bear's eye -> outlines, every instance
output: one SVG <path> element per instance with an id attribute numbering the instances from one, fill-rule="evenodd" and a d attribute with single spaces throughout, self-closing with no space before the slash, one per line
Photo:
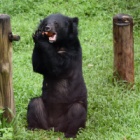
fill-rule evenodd
<path id="1" fill-rule="evenodd" d="M 69 27 L 69 22 L 67 20 L 65 23 L 66 28 L 68 25 Z"/>
<path id="2" fill-rule="evenodd" d="M 55 27 L 58 27 L 58 24 L 55 20 L 54 23 Z"/>

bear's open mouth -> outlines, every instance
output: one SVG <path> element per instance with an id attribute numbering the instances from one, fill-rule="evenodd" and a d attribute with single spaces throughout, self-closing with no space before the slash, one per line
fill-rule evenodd
<path id="1" fill-rule="evenodd" d="M 57 34 L 53 32 L 45 32 L 41 33 L 44 35 L 44 34 L 48 36 L 50 44 L 51 43 L 52 43 L 56 41 Z"/>

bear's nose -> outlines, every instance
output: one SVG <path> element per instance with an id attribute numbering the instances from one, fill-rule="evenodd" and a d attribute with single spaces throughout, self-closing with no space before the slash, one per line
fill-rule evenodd
<path id="1" fill-rule="evenodd" d="M 45 29 L 45 31 L 50 31 L 51 29 L 51 27 L 50 26 L 46 26 Z"/>

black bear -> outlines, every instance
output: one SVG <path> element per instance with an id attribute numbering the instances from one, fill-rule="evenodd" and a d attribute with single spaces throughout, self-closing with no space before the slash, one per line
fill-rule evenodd
<path id="1" fill-rule="evenodd" d="M 72 137 L 76 137 L 77 131 L 78 133 L 79 128 L 84 128 L 86 120 L 87 112 L 87 91 L 83 77 L 82 70 L 82 52 L 80 43 L 78 37 L 78 18 L 76 17 L 73 18 L 65 16 L 61 14 L 52 14 L 41 21 L 38 27 L 33 36 L 34 44 L 34 48 L 32 56 L 32 62 L 34 71 L 43 75 L 43 79 L 42 94 L 40 97 L 36 97 L 31 100 L 28 106 L 27 116 L 28 128 L 30 129 L 34 129 L 36 128 L 48 130 L 52 128 L 56 131 L 64 132 L 66 138 Z"/>

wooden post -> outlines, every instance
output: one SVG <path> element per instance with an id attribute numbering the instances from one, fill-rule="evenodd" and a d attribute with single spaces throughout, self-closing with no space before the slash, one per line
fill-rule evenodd
<path id="1" fill-rule="evenodd" d="M 114 52 L 114 77 L 118 80 L 122 80 L 128 83 L 133 84 L 134 82 L 134 55 L 133 38 L 133 20 L 131 16 L 124 14 L 119 14 L 113 17 L 113 34 Z"/>
<path id="2" fill-rule="evenodd" d="M 14 98 L 12 84 L 12 43 L 10 43 L 14 40 L 18 40 L 21 38 L 18 36 L 13 36 L 11 31 L 10 18 L 8 15 L 4 14 L 0 14 L 0 109 L 3 109 L 4 111 L 3 115 L 7 120 L 9 122 L 12 120 L 15 115 L 15 109 Z"/>

